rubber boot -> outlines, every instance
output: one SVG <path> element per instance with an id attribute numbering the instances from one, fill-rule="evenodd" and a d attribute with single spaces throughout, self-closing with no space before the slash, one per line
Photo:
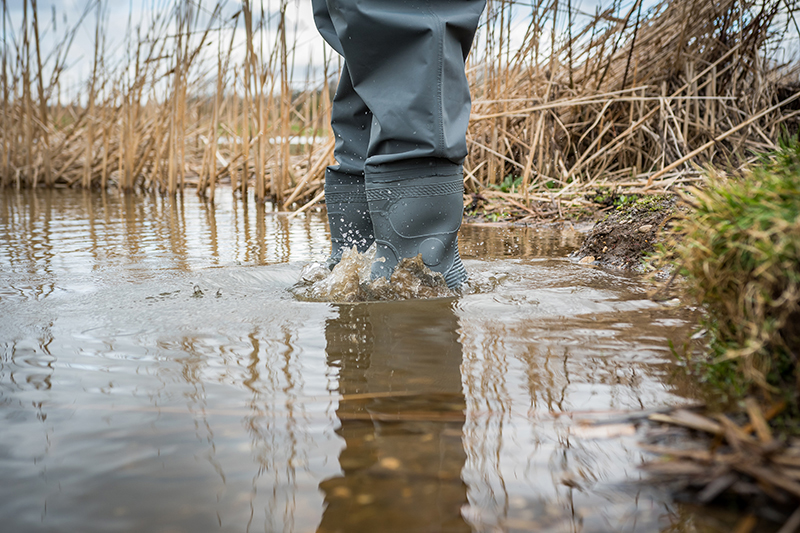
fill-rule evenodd
<path id="1" fill-rule="evenodd" d="M 363 253 L 374 243 L 373 228 L 366 196 L 364 183 L 337 183 L 330 177 L 330 173 L 326 176 L 325 191 L 326 204 L 331 237 L 331 254 L 327 261 L 328 268 L 332 270 L 336 264 L 340 262 L 343 252 L 355 246 L 359 252 Z"/>
<path id="2" fill-rule="evenodd" d="M 459 256 L 457 237 L 463 214 L 463 188 L 462 173 L 411 178 L 406 177 L 368 176 L 366 190 L 377 246 L 376 259 L 372 268 L 372 278 L 390 277 L 401 258 L 412 258 L 420 254 L 425 265 L 433 271 L 442 273 L 449 288 L 458 289 L 464 284 L 468 276 Z"/>

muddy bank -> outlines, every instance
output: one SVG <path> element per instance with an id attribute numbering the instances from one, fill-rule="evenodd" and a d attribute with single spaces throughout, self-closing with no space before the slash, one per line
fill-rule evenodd
<path id="1" fill-rule="evenodd" d="M 664 232 L 678 211 L 677 198 L 673 196 L 642 196 L 638 197 L 607 198 L 611 205 L 603 210 L 607 212 L 592 228 L 579 250 L 573 256 L 585 263 L 595 263 L 620 269 L 641 271 L 647 268 L 644 262 L 647 254 L 654 251 L 657 243 L 662 241 Z"/>
<path id="2" fill-rule="evenodd" d="M 537 217 L 518 209 L 513 205 L 498 201 L 481 205 L 481 210 L 472 205 L 465 212 L 465 223 L 473 225 L 530 226 L 573 230 L 586 236 L 581 247 L 570 256 L 584 263 L 592 263 L 624 270 L 644 271 L 648 269 L 644 263 L 647 255 L 655 250 L 655 245 L 664 241 L 672 220 L 682 208 L 675 195 L 632 195 L 600 189 L 586 196 L 582 206 L 556 210 L 550 206 L 541 206 L 536 211 Z M 544 207 L 551 207 L 552 211 L 546 211 Z"/>

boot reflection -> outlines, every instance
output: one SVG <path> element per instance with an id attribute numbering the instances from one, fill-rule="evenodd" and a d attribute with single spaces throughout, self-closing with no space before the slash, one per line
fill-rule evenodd
<path id="1" fill-rule="evenodd" d="M 338 458 L 344 475 L 323 481 L 319 486 L 325 495 L 326 508 L 319 528 L 319 532 L 398 531 L 472 531 L 461 516 L 461 508 L 467 503 L 466 486 L 460 478 L 466 458 L 462 443 L 465 406 L 460 370 L 462 352 L 457 333 L 458 323 L 448 300 L 417 301 L 340 305 L 339 316 L 326 324 L 327 360 L 329 367 L 338 371 L 339 393 L 342 397 L 336 412 L 342 426 L 337 432 L 347 445 Z"/>

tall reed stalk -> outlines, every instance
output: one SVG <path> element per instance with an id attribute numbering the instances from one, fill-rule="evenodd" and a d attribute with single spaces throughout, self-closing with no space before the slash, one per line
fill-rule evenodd
<path id="1" fill-rule="evenodd" d="M 487 197 L 500 196 L 529 210 L 537 202 L 578 202 L 588 187 L 613 186 L 644 192 L 664 191 L 698 179 L 697 166 L 708 162 L 738 165 L 746 162 L 752 150 L 772 149 L 782 129 L 800 129 L 798 61 L 777 63 L 774 52 L 790 32 L 800 0 L 665 1 L 648 9 L 642 2 L 601 4 L 593 14 L 583 14 L 571 0 L 536 0 L 526 5 L 509 0 L 489 0 L 467 71 L 474 100 L 464 178 L 468 190 Z M 226 2 L 198 4 L 190 0 L 174 0 L 129 31 L 124 41 L 125 57 L 109 56 L 105 46 L 108 0 L 89 0 L 78 21 L 55 37 L 55 28 L 49 28 L 43 42 L 37 0 L 24 0 L 19 31 L 6 34 L 12 23 L 3 0 L 2 103 L 0 186 L 114 188 L 125 191 L 151 190 L 174 195 L 189 187 L 213 201 L 220 184 L 230 184 L 232 194 L 246 198 L 251 187 L 258 202 L 273 201 L 284 209 L 305 209 L 322 198 L 324 167 L 333 161 L 333 144 L 329 126 L 332 87 L 335 83 L 330 50 L 321 58 L 325 75 L 315 81 L 310 68 L 304 85 L 293 84 L 294 50 L 288 0 L 279 0 L 274 16 L 250 0 L 243 0 L 235 13 Z M 76 87 L 62 91 L 62 76 L 74 37 L 92 11 L 96 13 L 91 73 Z"/>

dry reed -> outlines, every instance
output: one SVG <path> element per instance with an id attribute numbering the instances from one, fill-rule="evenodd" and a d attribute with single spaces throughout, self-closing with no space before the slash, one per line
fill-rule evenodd
<path id="1" fill-rule="evenodd" d="M 697 165 L 709 162 L 738 166 L 749 158 L 749 151 L 773 148 L 782 128 L 798 130 L 798 61 L 776 64 L 774 50 L 786 40 L 782 21 L 793 25 L 797 0 L 726 0 L 711 3 L 694 0 L 667 1 L 645 10 L 642 0 L 600 8 L 592 15 L 583 14 L 568 0 L 536 0 L 530 4 L 501 0 L 490 0 L 467 70 L 474 100 L 464 181 L 469 191 L 502 198 L 527 213 L 538 213 L 534 202 L 580 204 L 587 188 L 606 186 L 644 192 L 664 191 L 697 179 Z M 106 0 L 90 1 L 76 26 L 66 29 L 53 51 L 42 51 L 38 2 L 25 0 L 22 25 L 11 38 L 5 35 L 11 20 L 4 0 L 0 187 L 69 187 L 153 190 L 174 195 L 190 186 L 213 201 L 219 183 L 229 184 L 233 194 L 245 197 L 250 187 L 258 201 L 272 200 L 283 209 L 306 209 L 322 199 L 323 168 L 334 160 L 329 125 L 332 78 L 315 84 L 309 73 L 304 88 L 293 87 L 296 43 L 288 42 L 287 0 L 280 0 L 274 19 L 249 0 L 231 17 L 222 2 L 209 7 L 189 0 L 177 0 L 125 39 L 128 54 L 122 65 L 108 66 L 105 31 Z M 65 101 L 62 85 L 70 45 L 78 28 L 95 18 L 93 68 L 80 93 Z M 235 54 L 235 30 L 246 36 L 244 54 Z M 266 44 L 260 35 L 271 26 L 275 42 Z M 212 63 L 202 50 L 212 45 L 217 59 Z M 331 73 L 330 51 L 324 59 L 324 72 Z"/>

